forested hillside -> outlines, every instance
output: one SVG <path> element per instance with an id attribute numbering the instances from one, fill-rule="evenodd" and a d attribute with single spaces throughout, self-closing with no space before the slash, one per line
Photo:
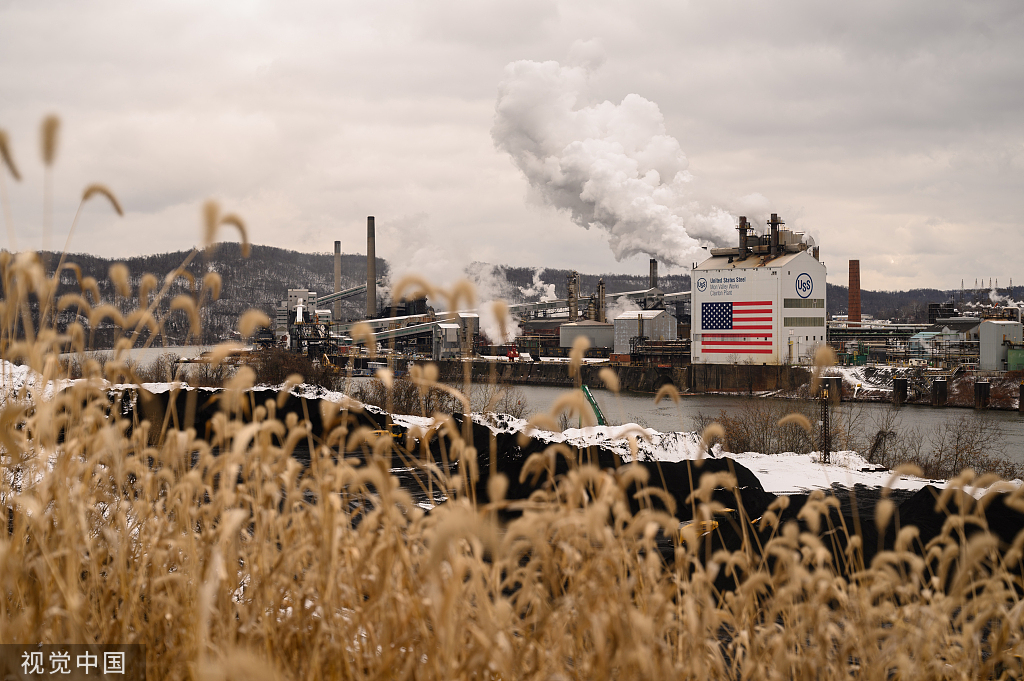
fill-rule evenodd
<path id="1" fill-rule="evenodd" d="M 932 289 L 912 289 L 908 291 L 879 291 L 861 290 L 861 314 L 868 314 L 877 319 L 887 319 L 897 323 L 926 323 L 928 319 L 927 311 L 929 303 L 953 302 L 958 309 L 965 303 L 992 304 L 994 295 L 996 299 L 1007 298 L 1018 301 L 1024 298 L 1024 287 L 1017 286 L 1010 288 L 1001 288 L 994 294 L 989 289 L 946 290 Z M 828 284 L 827 305 L 829 315 L 845 315 L 848 311 L 848 287 Z"/>
<path id="2" fill-rule="evenodd" d="M 214 343 L 235 328 L 239 315 L 251 308 L 263 309 L 272 319 L 277 302 L 286 299 L 288 288 L 309 288 L 323 294 L 334 291 L 333 253 L 305 253 L 265 246 L 252 246 L 250 257 L 243 259 L 238 243 L 223 243 L 213 250 L 197 254 L 165 294 L 159 309 L 164 316 L 164 327 L 169 343 L 197 342 L 205 344 Z M 167 275 L 180 267 L 189 255 L 188 250 L 130 258 L 118 261 L 85 254 L 68 254 L 57 296 L 80 291 L 78 269 L 82 281 L 95 280 L 100 300 L 89 294 L 87 300 L 93 305 L 101 301 L 114 304 L 124 315 L 140 306 L 137 296 L 142 277 L 147 273 L 157 275 L 157 290 L 163 287 Z M 200 304 L 203 332 L 201 339 L 187 339 L 189 324 L 184 311 L 169 311 L 170 300 L 181 294 L 189 294 Z M 342 254 L 342 283 L 345 288 L 365 282 L 366 258 L 357 254 Z M 108 273 L 114 262 L 122 262 L 128 267 L 132 298 L 117 295 Z M 359 318 L 365 309 L 365 295 L 361 294 L 346 300 L 341 314 Z M 210 291 L 203 291 L 203 276 L 213 271 L 222 277 L 218 300 L 211 301 Z M 76 307 L 69 307 L 58 316 L 58 327 L 62 329 L 76 318 Z M 59 254 L 43 252 L 41 256 L 50 274 L 60 258 Z M 111 329 L 107 323 L 95 339 L 95 347 L 102 347 L 109 341 Z M 377 258 L 378 277 L 387 277 L 388 266 L 383 259 Z M 85 315 L 77 315 L 77 320 L 89 329 L 88 320 Z"/>

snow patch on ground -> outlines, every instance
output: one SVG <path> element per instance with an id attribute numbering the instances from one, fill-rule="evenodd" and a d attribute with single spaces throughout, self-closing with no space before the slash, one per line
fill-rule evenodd
<path id="1" fill-rule="evenodd" d="M 715 457 L 728 456 L 751 470 L 759 480 L 766 491 L 776 494 L 790 494 L 807 493 L 816 489 L 829 490 L 836 484 L 849 488 L 859 485 L 916 491 L 930 484 L 943 489 L 948 481 L 895 474 L 886 468 L 870 463 L 856 451 L 831 452 L 829 463 L 822 463 L 820 452 L 801 454 L 791 452 L 773 455 L 751 452 L 736 453 L 724 451 L 719 443 L 712 447 L 711 455 Z M 625 463 L 634 459 L 628 437 L 632 436 L 636 446 L 638 459 L 677 462 L 709 455 L 702 451 L 700 435 L 695 432 L 681 432 L 663 433 L 633 424 L 567 429 L 564 433 L 528 428 L 525 420 L 504 416 L 474 414 L 474 421 L 491 428 L 493 432 L 515 434 L 525 429 L 529 435 L 543 442 L 567 444 L 574 447 L 599 446 L 618 453 Z M 987 489 L 967 488 L 967 492 L 980 497 Z M 1024 483 L 1018 480 L 1011 483 L 1018 487 Z"/>
<path id="2" fill-rule="evenodd" d="M 24 391 L 29 396 L 46 400 L 52 399 L 54 395 L 74 382 L 67 379 L 59 379 L 44 382 L 42 376 L 25 365 L 14 364 L 3 359 L 0 363 L 0 386 L 2 386 L 2 395 L 0 395 L 0 404 L 10 397 L 17 397 Z"/>
<path id="3" fill-rule="evenodd" d="M 732 453 L 724 451 L 718 443 L 712 449 L 710 456 L 727 456 L 747 467 L 758 477 L 766 491 L 778 494 L 804 493 L 817 489 L 828 490 L 835 484 L 851 488 L 858 485 L 916 491 L 930 484 L 944 488 L 946 481 L 894 475 L 891 471 L 868 462 L 856 452 L 848 451 L 833 453 L 828 464 L 822 463 L 818 451 L 806 454 L 788 453 L 769 455 L 754 452 Z M 635 447 L 637 459 L 675 462 L 709 456 L 702 448 L 699 434 L 695 432 L 679 432 L 663 433 L 631 423 L 620 426 L 595 426 L 583 428 L 571 428 L 561 432 L 533 428 L 525 420 L 502 414 L 477 414 L 472 415 L 473 421 L 489 428 L 495 433 L 516 434 L 525 430 L 530 436 L 546 443 L 562 443 L 579 448 L 599 446 L 617 453 L 626 462 L 633 460 Z M 56 392 L 76 382 L 65 379 L 43 382 L 41 376 L 28 367 L 3 361 L 1 365 L 3 394 L 0 401 L 23 390 L 34 398 L 51 399 Z M 886 380 L 891 391 L 892 372 L 865 372 L 869 367 L 835 367 L 845 382 L 855 384 L 871 380 L 870 389 L 883 390 Z M 344 393 L 303 384 L 292 387 L 289 392 L 296 397 L 342 403 L 348 398 Z M 394 414 L 392 419 L 399 426 L 426 430 L 437 424 L 434 418 Z M 141 386 L 152 393 L 162 393 L 177 389 L 194 389 L 179 383 L 146 383 Z M 383 416 L 385 411 L 363 404 L 366 411 Z M 103 386 L 113 389 L 122 389 L 133 386 L 107 384 L 104 380 Z M 967 488 L 969 493 L 980 497 L 985 490 Z M 260 389 L 281 390 L 283 386 L 260 385 Z M 1017 479 L 1010 484 L 1019 487 L 1024 483 Z"/>

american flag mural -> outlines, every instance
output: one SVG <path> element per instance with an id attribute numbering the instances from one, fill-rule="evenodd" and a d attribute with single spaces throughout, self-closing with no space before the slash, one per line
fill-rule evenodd
<path id="1" fill-rule="evenodd" d="M 774 350 L 773 327 L 773 301 L 750 301 L 748 302 L 704 302 L 701 306 L 701 322 L 702 332 L 699 351 L 703 353 L 740 354 L 772 354 Z"/>

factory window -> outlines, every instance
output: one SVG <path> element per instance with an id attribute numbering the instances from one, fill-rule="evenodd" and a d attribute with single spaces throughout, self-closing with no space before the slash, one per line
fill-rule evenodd
<path id="1" fill-rule="evenodd" d="M 799 299 L 786 298 L 784 301 L 784 308 L 818 308 L 822 309 L 825 307 L 825 303 L 824 299 Z"/>
<path id="2" fill-rule="evenodd" d="M 783 326 L 788 327 L 825 327 L 825 322 L 824 317 L 785 317 L 783 320 Z"/>

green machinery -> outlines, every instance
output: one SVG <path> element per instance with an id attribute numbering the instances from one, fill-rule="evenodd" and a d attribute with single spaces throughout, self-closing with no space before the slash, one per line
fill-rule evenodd
<path id="1" fill-rule="evenodd" d="M 592 394 L 589 388 L 586 384 L 582 384 L 581 388 L 586 398 L 593 409 L 598 425 L 608 425 L 601 409 L 598 403 Z"/>

